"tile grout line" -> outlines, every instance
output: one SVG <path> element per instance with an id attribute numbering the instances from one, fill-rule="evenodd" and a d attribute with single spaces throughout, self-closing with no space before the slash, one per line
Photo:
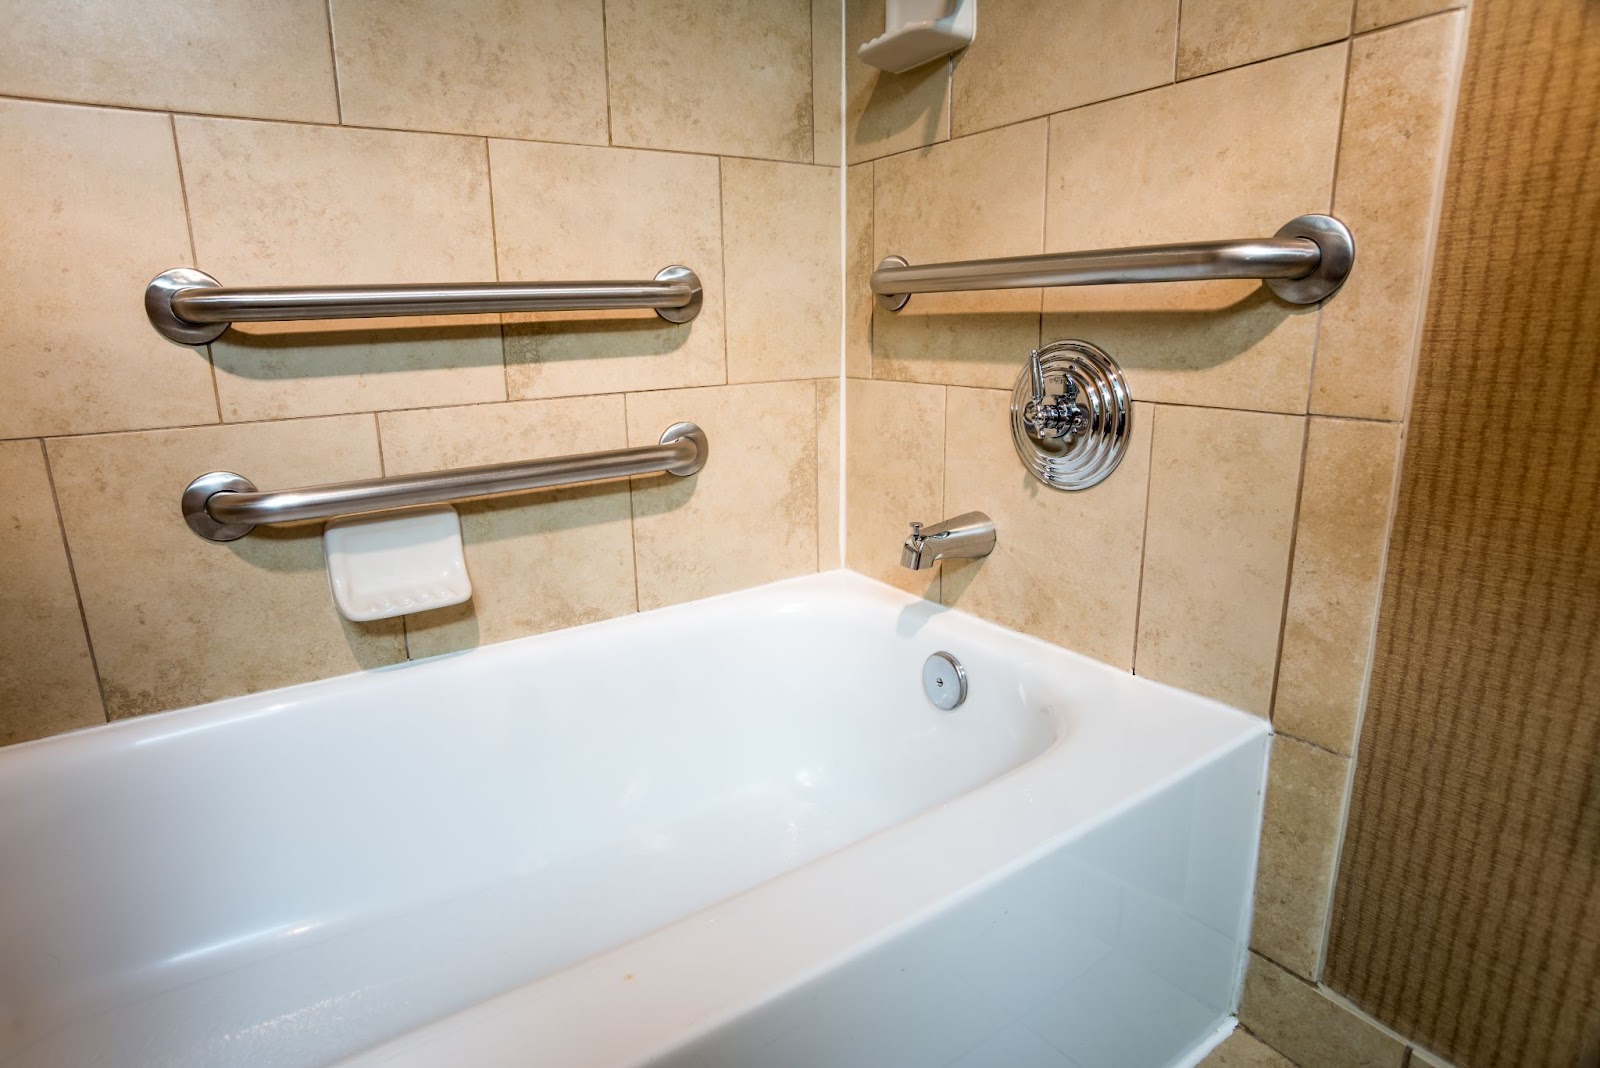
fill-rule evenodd
<path id="1" fill-rule="evenodd" d="M 1287 729 L 1281 729 L 1274 724 L 1273 729 L 1274 734 L 1348 761 L 1354 759 L 1350 754 L 1341 752 L 1323 743 L 1306 738 Z"/>
<path id="2" fill-rule="evenodd" d="M 1087 101 L 1056 110 L 1029 116 L 952 136 L 926 144 L 898 150 L 858 161 L 862 163 L 927 152 L 936 147 L 1035 121 L 1069 114 L 1097 106 L 1138 96 L 1172 89 L 1199 81 L 1334 46 L 1352 39 L 1348 35 L 1315 45 L 1176 81 L 1169 81 L 1094 100 Z"/>
<path id="3" fill-rule="evenodd" d="M 235 427 L 326 419 L 348 419 L 364 415 L 412 412 L 437 412 L 455 408 L 461 409 L 512 404 L 584 399 L 622 395 L 627 392 L 647 393 L 670 392 L 695 389 L 716 388 L 716 384 L 669 386 L 636 391 L 618 390 L 596 393 L 561 394 L 545 397 L 516 398 L 458 403 L 358 410 L 300 415 L 283 415 L 218 423 L 192 423 L 72 433 L 25 434 L 9 438 L 0 438 L 0 443 L 33 440 L 69 440 L 127 434 L 150 434 L 224 427 Z M 829 376 L 806 377 L 762 380 L 771 383 L 813 382 Z"/>
<path id="4" fill-rule="evenodd" d="M 638 559 L 635 501 L 634 502 L 636 478 L 631 476 L 627 479 L 629 514 L 630 553 L 632 564 L 635 594 L 634 613 L 642 612 L 642 606 L 639 577 L 640 573 Z M 628 445 L 628 408 L 628 394 L 625 392 L 620 395 L 622 400 L 623 416 L 622 428 L 624 445 Z"/>
<path id="5" fill-rule="evenodd" d="M 96 431 L 20 434 L 0 441 L 53 440 L 70 440 L 124 434 L 149 434 L 222 427 L 234 427 L 325 419 L 338 419 L 377 413 L 432 411 L 545 401 L 553 401 L 618 395 L 628 392 L 671 392 L 679 390 L 716 387 L 716 383 L 697 385 L 667 386 L 654 389 L 633 391 L 617 389 L 599 393 L 566 393 L 548 396 L 522 397 L 454 403 L 313 413 L 301 415 L 278 415 L 218 422 L 138 426 Z M 1278 411 L 1262 409 L 1232 408 L 1163 400 L 1139 399 L 1140 403 L 1177 408 L 1193 408 L 1206 411 L 1305 417 L 1325 420 L 1393 426 L 1403 426 L 1402 421 L 1357 416 Z M 932 386 L 948 386 L 1008 394 L 1011 390 L 1006 387 L 929 382 L 913 379 L 846 379 L 857 381 L 879 381 Z M 815 376 L 806 378 L 787 378 L 767 380 L 773 382 L 798 382 L 819 380 Z"/>
<path id="6" fill-rule="evenodd" d="M 1330 214 L 1334 211 L 1338 189 L 1338 181 L 1344 143 L 1345 128 L 1348 116 L 1353 63 L 1354 39 L 1347 37 L 1344 41 L 1346 48 L 1345 53 L 1344 76 L 1342 81 L 1340 104 L 1329 189 L 1328 210 Z M 1319 313 L 1326 302 L 1326 298 L 1318 306 Z"/>
<path id="7" fill-rule="evenodd" d="M 1347 31 L 1336 36 L 1320 42 L 1303 46 L 1272 55 L 1258 58 L 1212 70 L 1204 71 L 1186 78 L 1182 78 L 1170 84 L 1175 85 L 1184 85 L 1206 78 L 1258 66 L 1288 57 L 1301 55 L 1324 48 L 1347 42 L 1355 36 Z"/>
<path id="8" fill-rule="evenodd" d="M 1472 4 L 1464 2 L 1447 7 L 1361 30 L 1353 29 L 1350 35 L 1352 39 L 1371 36 L 1404 26 L 1410 25 L 1437 17 L 1464 14 L 1470 10 Z"/>
<path id="9" fill-rule="evenodd" d="M 1155 447 L 1160 405 L 1152 403 L 1150 409 L 1151 430 L 1149 439 L 1143 521 L 1141 528 L 1141 543 L 1139 576 L 1136 585 L 1135 610 L 1133 625 L 1133 647 L 1131 651 L 1129 673 L 1137 676 L 1137 661 L 1142 613 L 1143 585 L 1147 566 L 1149 535 L 1150 506 L 1155 469 L 1156 451 Z"/>
<path id="10" fill-rule="evenodd" d="M 189 263 L 198 264 L 198 255 L 183 163 L 174 114 L 167 114 L 172 141 L 182 207 L 184 213 L 189 249 Z M 213 389 L 213 399 L 217 414 L 216 424 L 224 423 L 220 399 L 220 393 L 214 353 L 211 343 L 206 343 L 204 347 Z"/>
<path id="11" fill-rule="evenodd" d="M 1269 703 L 1269 719 L 1274 728 L 1282 679 L 1282 664 L 1295 572 L 1295 562 L 1310 459 L 1309 450 L 1313 411 L 1318 405 L 1317 370 L 1322 338 L 1321 330 L 1327 303 L 1326 298 L 1318 303 L 1307 384 L 1305 436 L 1303 440 L 1300 481 L 1291 536 L 1289 566 Z M 1355 767 L 1354 745 L 1345 759 L 1338 825 L 1334 833 L 1325 897 L 1321 902 L 1320 928 L 1312 968 L 1314 980 L 1319 979 L 1325 964 L 1337 880 L 1353 787 Z M 1349 118 L 1356 39 L 1354 33 L 1355 5 L 1351 6 L 1349 31 L 1345 39 L 1344 72 L 1329 188 L 1327 211 L 1333 216 L 1337 200 L 1346 129 Z M 1327 748 L 1286 732 L 1287 736 L 1328 752 Z M 1370 668 L 1371 651 L 1369 647 L 1367 672 Z M 1377 610 L 1373 613 L 1375 630 Z"/>
<path id="12" fill-rule="evenodd" d="M 387 467 L 383 444 L 380 414 L 374 410 L 372 417 L 380 469 L 380 476 L 388 476 Z M 401 629 L 402 647 L 406 661 L 411 661 L 413 657 L 410 645 L 409 623 L 412 613 L 406 612 L 399 616 Z"/>
<path id="13" fill-rule="evenodd" d="M 274 117 L 120 104 L 5 93 L 0 93 L 0 100 L 54 106 L 159 115 L 170 114 L 180 117 L 222 121 L 310 127 L 332 130 L 360 131 L 432 137 L 469 138 L 485 137 L 517 143 L 562 147 L 615 148 L 619 150 L 705 158 L 733 158 L 805 166 L 829 166 L 791 157 L 765 156 L 735 151 L 717 152 L 622 144 L 616 145 L 584 140 L 557 140 L 478 131 L 444 130 L 280 117 Z"/>
<path id="14" fill-rule="evenodd" d="M 380 468 L 380 476 L 386 477 L 388 473 L 385 459 L 379 413 L 375 411 L 371 413 Z"/>
<path id="15" fill-rule="evenodd" d="M 340 84 L 339 72 L 332 6 L 333 0 L 325 0 L 324 6 L 328 36 L 329 53 L 335 98 L 337 125 L 344 125 L 342 110 L 342 92 Z"/>
<path id="16" fill-rule="evenodd" d="M 609 36 L 606 0 L 601 0 L 602 56 L 602 70 L 605 89 L 605 99 L 604 104 L 607 146 L 616 146 L 613 133 L 609 70 Z"/>
<path id="17" fill-rule="evenodd" d="M 856 165 L 868 167 L 870 207 L 869 211 L 870 229 L 868 236 L 868 307 L 869 311 L 867 336 L 868 352 L 867 380 L 878 380 L 876 348 L 878 337 L 876 326 L 880 308 L 875 296 L 870 293 L 870 274 L 875 265 L 873 261 L 877 254 L 877 224 L 876 220 L 877 186 L 876 166 L 878 161 L 874 159 Z"/>
<path id="18" fill-rule="evenodd" d="M 1181 52 L 1182 28 L 1183 0 L 1174 0 L 1176 10 L 1173 44 L 1172 71 L 1172 79 L 1169 85 L 1175 85 L 1180 81 L 1179 66 Z"/>
<path id="19" fill-rule="evenodd" d="M 840 321 L 837 402 L 838 428 L 837 499 L 837 558 L 839 568 L 847 568 L 848 537 L 847 533 L 848 413 L 847 390 L 848 386 L 850 301 L 849 244 L 849 186 L 847 90 L 846 63 L 847 48 L 845 18 L 846 3 L 841 1 L 839 11 L 839 95 L 838 99 L 839 243 Z M 872 226 L 872 206 L 869 199 L 867 225 Z M 869 163 L 869 192 L 874 178 Z"/>
<path id="20" fill-rule="evenodd" d="M 104 723 L 112 722 L 105 692 L 105 684 L 87 619 L 87 612 L 66 527 L 58 490 L 48 449 L 44 439 L 37 439 L 58 523 L 58 530 L 71 581 L 86 645 L 100 698 Z"/>
<path id="21" fill-rule="evenodd" d="M 822 463 L 822 395 L 820 386 L 814 379 L 812 408 L 813 426 L 812 434 L 814 453 L 816 460 L 813 475 L 813 489 L 812 494 L 816 511 L 814 546 L 814 563 L 813 572 L 821 572 L 822 548 L 822 527 L 821 523 L 823 492 L 821 479 Z"/>
<path id="22" fill-rule="evenodd" d="M 726 183 L 727 179 L 723 157 L 717 155 L 718 186 L 719 237 L 718 248 L 721 281 L 721 297 L 725 302 L 728 290 L 726 260 L 727 232 L 725 218 Z M 728 318 L 724 308 L 722 337 L 723 357 L 723 385 L 730 385 L 730 371 Z"/>
<path id="23" fill-rule="evenodd" d="M 371 412 L 380 468 L 380 476 L 388 476 L 387 467 L 383 444 L 380 414 L 375 411 Z M 401 629 L 402 647 L 406 660 L 410 662 L 413 658 L 409 642 L 409 621 L 412 613 L 402 613 L 399 617 Z"/>
<path id="24" fill-rule="evenodd" d="M 811 161 L 814 165 L 818 162 L 816 148 L 817 135 L 816 78 L 817 47 L 815 30 L 816 26 L 815 0 L 809 0 L 807 7 L 809 36 L 809 56 L 810 60 L 808 73 L 809 89 L 808 97 L 811 117 L 810 125 L 811 139 Z"/>
<path id="25" fill-rule="evenodd" d="M 343 122 L 342 117 L 333 122 L 277 116 L 263 116 L 235 112 L 173 109 L 81 99 L 8 93 L 0 93 L 0 99 L 68 107 L 78 107 L 247 122 L 269 123 L 404 134 L 452 137 L 486 136 L 509 141 L 570 147 L 615 147 L 638 151 L 697 156 L 719 155 L 725 158 L 744 158 L 805 165 L 819 165 L 800 159 L 737 153 L 711 153 L 659 147 L 619 145 L 610 142 L 603 144 L 585 141 L 569 141 L 464 131 L 412 128 Z M 1344 41 L 1350 41 L 1421 21 L 1460 13 L 1465 7 L 1454 7 L 1357 32 L 1344 37 L 1175 82 L 1167 82 L 958 135 L 952 135 L 930 144 L 864 158 L 847 165 L 853 165 L 929 149 L 935 145 L 974 136 L 998 129 L 1180 85 L 1311 51 Z M 610 121 L 609 85 L 607 99 L 608 129 Z"/>
<path id="26" fill-rule="evenodd" d="M 1309 464 L 1309 444 L 1311 416 L 1299 416 L 1303 420 L 1301 448 L 1295 503 L 1291 520 L 1286 568 L 1272 678 L 1268 691 L 1267 720 L 1276 729 L 1275 716 L 1281 678 L 1282 659 L 1293 586 L 1296 552 L 1298 544 L 1300 519 L 1304 501 L 1307 471 Z"/>
<path id="27" fill-rule="evenodd" d="M 946 515 L 946 510 L 951 497 L 949 485 L 950 423 L 951 387 L 943 385 L 941 403 L 942 445 L 941 452 L 941 468 L 939 484 L 940 503 L 932 522 L 941 522 Z M 938 564 L 933 570 L 938 574 L 929 576 L 936 580 L 938 592 L 936 603 L 944 605 L 943 578 L 946 564 Z"/>
<path id="28" fill-rule="evenodd" d="M 950 435 L 949 428 L 949 416 L 952 386 L 941 385 L 941 430 L 942 438 L 941 461 L 941 474 L 939 482 L 939 503 L 934 522 L 941 522 L 945 517 L 949 502 L 948 485 Z M 937 591 L 933 599 L 936 604 L 944 605 L 943 577 L 945 569 L 941 566 L 934 568 L 932 588 Z"/>
<path id="29" fill-rule="evenodd" d="M 811 442 L 814 460 L 812 477 L 813 487 L 813 506 L 818 512 L 812 523 L 813 531 L 814 553 L 812 573 L 820 573 L 822 555 L 820 529 L 821 499 L 820 473 L 821 469 L 821 390 L 817 380 L 812 380 L 812 425 Z"/>
<path id="30" fill-rule="evenodd" d="M 176 114 L 167 113 L 179 185 L 180 196 L 184 211 L 191 263 L 198 262 L 198 256 L 183 164 L 183 160 L 176 127 Z"/>
<path id="31" fill-rule="evenodd" d="M 955 104 L 954 83 L 956 60 L 953 53 L 951 57 L 944 62 L 945 72 L 945 121 L 943 142 L 948 142 L 955 139 L 954 128 L 954 112 Z"/>
<path id="32" fill-rule="evenodd" d="M 500 281 L 502 277 L 498 249 L 498 223 L 495 210 L 494 185 L 492 166 L 492 150 L 489 137 L 484 137 L 485 171 L 489 213 L 492 258 L 495 280 Z M 509 354 L 507 344 L 506 324 L 503 315 L 496 315 L 501 346 L 502 378 L 505 401 L 513 400 L 509 371 Z"/>

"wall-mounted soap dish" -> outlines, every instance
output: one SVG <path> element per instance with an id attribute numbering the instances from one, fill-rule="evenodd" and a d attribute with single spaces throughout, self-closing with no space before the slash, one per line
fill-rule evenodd
<path id="1" fill-rule="evenodd" d="M 858 47 L 858 57 L 870 65 L 892 73 L 903 72 L 970 45 L 975 37 L 977 0 L 886 0 L 885 33 Z"/>
<path id="2" fill-rule="evenodd" d="M 339 612 L 352 621 L 371 621 L 458 604 L 472 597 L 472 585 L 466 569 L 458 514 L 450 505 L 341 517 L 326 523 L 324 545 L 331 590 Z"/>

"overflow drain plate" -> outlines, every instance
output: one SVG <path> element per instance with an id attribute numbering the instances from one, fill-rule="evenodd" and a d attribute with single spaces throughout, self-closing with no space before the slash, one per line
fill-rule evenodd
<path id="1" fill-rule="evenodd" d="M 958 660 L 949 652 L 939 651 L 929 656 L 923 665 L 922 680 L 924 691 L 930 701 L 937 707 L 944 710 L 952 710 L 964 702 L 968 694 L 967 674 Z"/>

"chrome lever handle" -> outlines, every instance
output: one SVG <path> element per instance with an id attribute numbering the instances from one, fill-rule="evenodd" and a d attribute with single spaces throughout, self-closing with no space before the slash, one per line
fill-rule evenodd
<path id="1" fill-rule="evenodd" d="M 1034 350 L 1030 357 L 1030 370 L 1032 397 L 1026 406 L 1023 419 L 1036 439 L 1051 440 L 1074 436 L 1082 432 L 1087 422 L 1087 412 L 1077 404 L 1078 386 L 1070 376 L 1063 375 L 1064 393 L 1058 401 L 1052 402 L 1047 392 L 1043 367 L 1038 350 Z"/>

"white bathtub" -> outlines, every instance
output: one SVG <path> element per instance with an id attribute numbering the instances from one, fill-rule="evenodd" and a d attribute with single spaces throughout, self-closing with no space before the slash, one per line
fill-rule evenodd
<path id="1" fill-rule="evenodd" d="M 975 1066 L 1113 1068 L 1193 1063 L 1229 1026 L 1243 962 L 1268 734 L 1264 722 L 841 572 L 485 649 L 175 712 L 0 750 L 0 1062 L 8 1066 L 365 1065 Z M 955 653 L 970 673 L 970 700 L 946 713 L 923 697 L 919 667 L 938 648 Z"/>

